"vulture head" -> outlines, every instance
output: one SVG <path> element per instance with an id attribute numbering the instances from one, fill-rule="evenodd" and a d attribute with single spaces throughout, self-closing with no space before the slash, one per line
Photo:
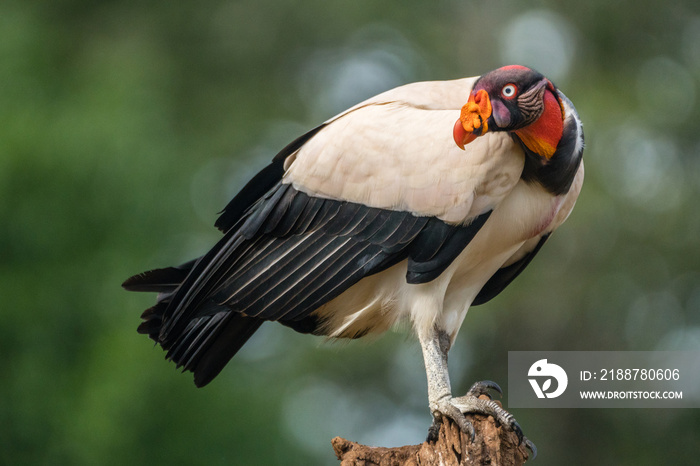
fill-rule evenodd
<path id="1" fill-rule="evenodd" d="M 547 159 L 553 155 L 562 136 L 565 113 L 563 103 L 555 86 L 545 77 L 536 71 L 523 66 L 513 65 L 500 68 L 481 76 L 475 83 L 466 104 L 462 107 L 460 117 L 455 124 L 453 133 L 455 141 L 461 148 L 486 132 L 506 131 L 517 136 L 530 151 Z"/>

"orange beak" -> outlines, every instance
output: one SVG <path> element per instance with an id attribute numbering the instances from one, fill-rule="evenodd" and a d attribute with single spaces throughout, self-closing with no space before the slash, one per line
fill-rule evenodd
<path id="1" fill-rule="evenodd" d="M 460 117 L 455 124 L 453 130 L 453 136 L 456 144 L 463 150 L 465 145 L 471 142 L 488 131 L 488 125 L 487 121 L 492 113 L 492 108 L 489 96 L 485 90 L 481 89 L 475 93 L 471 93 L 467 103 L 462 107 Z"/>

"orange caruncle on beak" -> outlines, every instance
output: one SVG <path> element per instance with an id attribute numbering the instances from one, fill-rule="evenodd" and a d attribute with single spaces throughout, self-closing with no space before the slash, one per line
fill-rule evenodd
<path id="1" fill-rule="evenodd" d="M 488 125 L 487 121 L 492 113 L 492 108 L 489 96 L 485 90 L 481 89 L 475 93 L 471 93 L 467 103 L 462 107 L 460 118 L 455 124 L 453 131 L 453 136 L 456 144 L 463 150 L 466 144 L 471 142 L 478 137 L 488 132 Z"/>

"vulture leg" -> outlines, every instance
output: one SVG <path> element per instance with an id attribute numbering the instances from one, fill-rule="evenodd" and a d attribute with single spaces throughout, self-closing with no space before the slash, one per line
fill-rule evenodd
<path id="1" fill-rule="evenodd" d="M 434 328 L 428 336 L 419 336 L 423 353 L 428 383 L 428 394 L 430 410 L 433 416 L 433 422 L 428 432 L 428 441 L 436 440 L 442 418 L 447 417 L 451 419 L 461 428 L 463 432 L 468 433 L 473 441 L 475 434 L 473 426 L 465 417 L 463 413 L 476 413 L 493 416 L 500 425 L 508 426 L 533 453 L 533 459 L 536 455 L 536 446 L 522 434 L 522 430 L 514 417 L 493 400 L 480 399 L 479 395 L 489 395 L 489 389 L 502 393 L 501 389 L 495 382 L 489 381 L 476 382 L 463 397 L 452 397 L 447 362 L 447 357 L 451 344 L 450 336 L 444 331 Z"/>

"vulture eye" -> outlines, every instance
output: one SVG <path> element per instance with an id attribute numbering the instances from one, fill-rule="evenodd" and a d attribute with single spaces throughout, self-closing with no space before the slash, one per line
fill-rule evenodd
<path id="1" fill-rule="evenodd" d="M 517 88 L 515 84 L 507 84 L 507 85 L 503 87 L 501 93 L 503 97 L 507 99 L 511 99 L 515 96 L 517 92 Z"/>

